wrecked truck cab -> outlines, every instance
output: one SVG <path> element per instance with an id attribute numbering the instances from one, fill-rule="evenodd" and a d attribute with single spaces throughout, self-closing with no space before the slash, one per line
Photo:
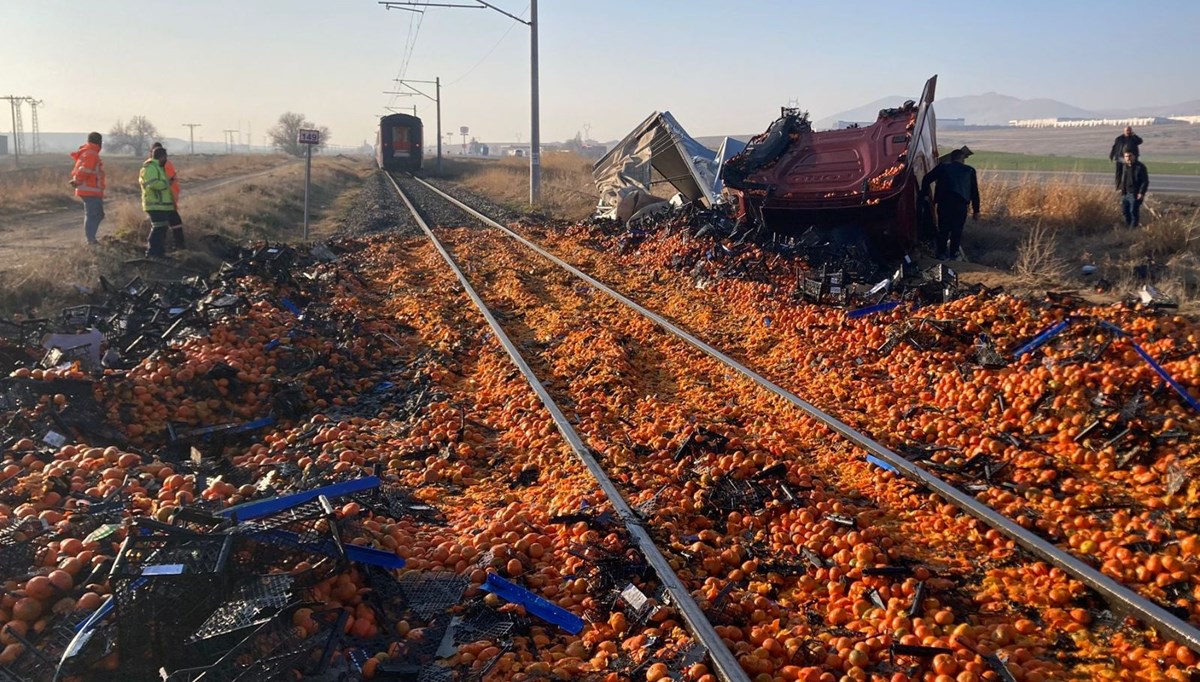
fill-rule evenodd
<path id="1" fill-rule="evenodd" d="M 918 242 L 918 194 L 923 175 L 937 163 L 935 120 L 932 106 L 937 76 L 928 79 L 919 103 L 911 101 L 898 108 L 881 110 L 873 125 L 815 132 L 805 113 L 789 108 L 765 132 L 753 138 L 745 150 L 726 161 L 721 172 L 738 220 L 757 227 L 760 233 L 794 237 L 813 228 L 837 232 L 843 240 L 849 235 L 865 242 L 878 258 L 894 258 L 909 252 Z"/>

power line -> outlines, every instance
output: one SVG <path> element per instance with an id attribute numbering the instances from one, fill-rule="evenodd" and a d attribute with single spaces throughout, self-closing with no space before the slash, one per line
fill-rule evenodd
<path id="1" fill-rule="evenodd" d="M 20 158 L 22 151 L 23 122 L 22 119 L 21 107 L 22 103 L 31 99 L 30 97 L 22 96 L 9 95 L 7 96 L 0 96 L 0 100 L 8 100 L 10 103 L 12 122 L 13 140 L 11 149 L 14 157 L 14 164 L 20 166 Z"/>
<path id="2" fill-rule="evenodd" d="M 484 63 L 508 36 L 518 24 L 512 23 L 504 32 L 494 45 L 472 66 L 463 74 L 447 84 L 448 86 L 456 84 L 464 80 L 469 76 L 480 66 Z M 524 17 L 529 8 L 528 4 L 525 9 L 521 12 L 520 16 Z"/>
<path id="3" fill-rule="evenodd" d="M 40 129 L 38 117 L 38 107 L 44 104 L 43 100 L 38 100 L 27 96 L 26 101 L 30 104 L 31 110 L 32 153 L 36 155 L 42 153 L 42 149 L 40 137 Z"/>
<path id="4" fill-rule="evenodd" d="M 197 127 L 201 127 L 201 124 L 195 123 L 186 123 L 182 125 L 189 128 L 190 155 L 194 155 L 194 129 Z"/>
<path id="5" fill-rule="evenodd" d="M 394 80 L 402 80 L 407 73 L 407 69 L 411 61 L 412 55 L 415 49 L 416 40 L 419 35 L 425 12 L 423 8 L 410 8 L 411 11 L 409 29 L 405 47 L 402 54 L 401 64 Z M 388 107 L 394 106 L 396 102 L 396 95 L 389 102 Z"/>

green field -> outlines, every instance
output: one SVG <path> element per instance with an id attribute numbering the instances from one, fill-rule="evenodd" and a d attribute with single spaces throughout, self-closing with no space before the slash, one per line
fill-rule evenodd
<path id="1" fill-rule="evenodd" d="M 1043 156 L 1006 152 L 974 151 L 973 155 L 967 160 L 969 164 L 980 169 L 1071 172 L 1113 172 L 1114 164 L 1106 159 L 1057 156 Z M 1200 163 L 1190 162 L 1165 162 L 1149 160 L 1145 162 L 1150 173 L 1168 175 L 1200 175 Z"/>

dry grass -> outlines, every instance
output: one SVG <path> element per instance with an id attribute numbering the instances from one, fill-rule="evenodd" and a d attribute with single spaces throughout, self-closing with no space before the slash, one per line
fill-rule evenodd
<path id="1" fill-rule="evenodd" d="M 0 216 L 8 217 L 17 215 L 76 207 L 77 201 L 68 182 L 73 163 L 68 154 L 40 157 L 38 166 L 0 172 L 0 194 L 5 198 L 0 204 Z M 173 157 L 184 191 L 190 183 L 246 174 L 278 166 L 287 162 L 288 157 L 276 155 L 199 155 Z M 138 175 L 142 160 L 126 156 L 104 155 L 108 196 L 115 198 L 137 195 L 138 190 Z"/>
<path id="2" fill-rule="evenodd" d="M 141 257 L 148 229 L 146 217 L 133 200 L 111 203 L 102 233 L 112 230 L 115 236 L 102 239 L 102 245 L 94 249 L 72 249 L 43 253 L 21 253 L 8 262 L 18 265 L 0 270 L 0 317 L 52 315 L 59 309 L 82 300 L 81 287 L 95 287 L 101 275 L 117 283 L 129 280 L 138 270 L 127 263 Z M 292 165 L 258 178 L 184 198 L 182 208 L 189 248 L 172 254 L 174 262 L 187 271 L 206 272 L 219 265 L 219 259 L 205 248 L 205 236 L 217 235 L 237 241 L 260 239 L 275 241 L 300 241 L 302 233 L 303 197 L 303 166 Z M 310 224 L 319 224 L 342 193 L 358 188 L 371 169 L 363 160 L 339 157 L 314 159 L 310 208 Z"/>
<path id="3" fill-rule="evenodd" d="M 542 155 L 541 174 L 541 209 L 555 217 L 573 221 L 585 218 L 595 210 L 597 195 L 591 173 L 591 162 L 574 153 L 548 153 Z M 496 160 L 470 159 L 445 159 L 445 177 L 519 212 L 529 211 L 529 159 L 511 157 Z"/>
<path id="4" fill-rule="evenodd" d="M 1047 226 L 1040 221 L 1026 233 L 1017 249 L 1017 255 L 1013 270 L 1016 275 L 1026 282 L 1032 284 L 1043 284 L 1049 282 L 1060 282 L 1068 275 L 1069 267 L 1065 260 L 1058 255 L 1059 243 L 1055 229 Z"/>
<path id="5" fill-rule="evenodd" d="M 1113 293 L 1124 296 L 1135 293 L 1147 280 L 1142 275 L 1152 261 L 1153 283 L 1185 304 L 1195 304 L 1200 290 L 1200 209 L 1175 201 L 1161 199 L 1151 193 L 1142 209 L 1142 226 L 1135 231 L 1124 227 L 1117 194 L 1109 188 L 1088 186 L 1068 178 L 1048 182 L 1030 179 L 1007 185 L 985 175 L 981 182 L 984 198 L 984 220 L 969 225 L 964 240 L 971 260 L 1013 273 L 1022 284 L 1062 288 L 1089 288 L 1102 277 L 1113 285 Z M 1082 265 L 1096 265 L 1100 271 L 1089 279 L 1078 274 Z"/>
<path id="6" fill-rule="evenodd" d="M 1114 224 L 1116 199 L 1113 191 L 1105 188 L 1085 185 L 1080 178 L 1069 175 L 1049 181 L 1030 178 L 1008 185 L 985 172 L 980 180 L 984 200 L 982 206 L 983 213 L 993 219 L 1042 224 L 1048 228 L 1088 234 L 1105 230 Z"/>

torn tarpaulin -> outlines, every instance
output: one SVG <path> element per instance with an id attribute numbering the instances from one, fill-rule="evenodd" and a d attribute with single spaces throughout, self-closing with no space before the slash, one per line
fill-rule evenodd
<path id="1" fill-rule="evenodd" d="M 594 165 L 593 174 L 600 197 L 597 213 L 605 217 L 612 217 L 622 196 L 631 189 L 638 189 L 652 196 L 655 185 L 668 184 L 690 201 L 712 206 L 716 196 L 713 191 L 716 182 L 715 153 L 689 136 L 669 112 L 655 112 L 639 125 L 607 154 Z"/>

